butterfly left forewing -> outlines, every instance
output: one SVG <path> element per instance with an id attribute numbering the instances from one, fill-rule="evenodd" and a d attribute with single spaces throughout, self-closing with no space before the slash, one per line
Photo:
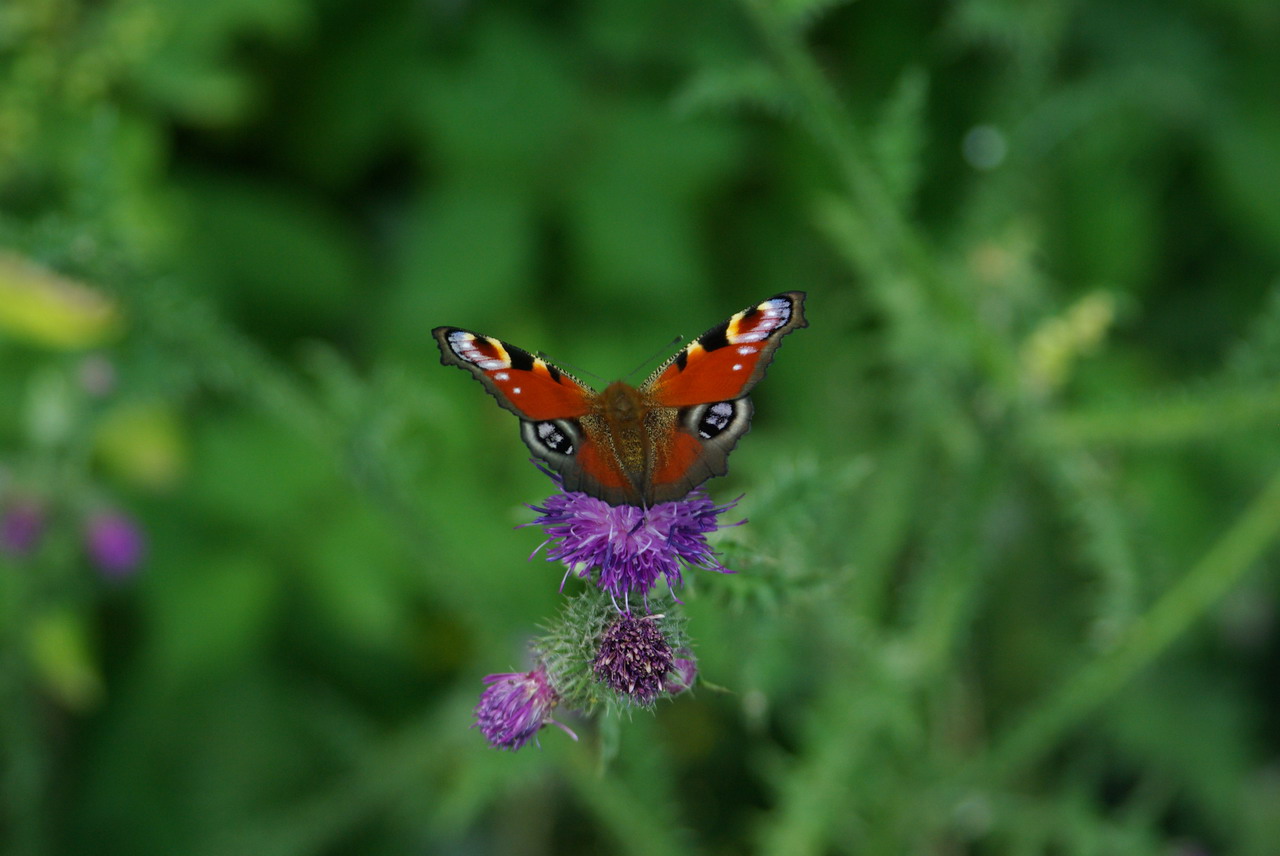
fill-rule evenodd
<path id="1" fill-rule="evenodd" d="M 437 327 L 433 331 L 445 365 L 456 365 L 470 372 L 504 408 L 521 418 L 521 436 L 531 451 L 561 477 L 565 490 L 581 490 L 619 505 L 637 497 L 609 449 L 608 437 L 601 434 L 600 402 L 598 394 L 553 364 L 509 343 L 457 327 Z"/>
<path id="2" fill-rule="evenodd" d="M 525 420 L 537 421 L 577 418 L 589 411 L 594 392 L 573 377 L 546 361 L 522 349 L 497 339 L 456 327 L 437 327 L 432 331 L 442 354 L 442 364 L 460 366 L 473 374 L 503 407 Z"/>

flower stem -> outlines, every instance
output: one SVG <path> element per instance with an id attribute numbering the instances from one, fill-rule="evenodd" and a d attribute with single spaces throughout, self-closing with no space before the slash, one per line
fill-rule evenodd
<path id="1" fill-rule="evenodd" d="M 1114 648 L 1082 668 L 994 744 L 984 771 L 983 780 L 992 784 L 1009 778 L 1036 761 L 1058 741 L 1061 736 L 1101 706 L 1219 601 L 1280 535 L 1280 473 L 1276 473 L 1254 501 L 1199 562 L 1149 609 Z"/>
<path id="2" fill-rule="evenodd" d="M 1 590 L 4 607 L 0 612 L 0 712 L 0 795 L 0 829 L 6 829 L 7 852 L 17 856 L 39 856 L 47 851 L 45 823 L 48 768 L 47 744 L 41 731 L 38 699 L 28 658 L 34 597 L 33 574 L 7 572 Z"/>
<path id="3" fill-rule="evenodd" d="M 1150 446 L 1185 442 L 1208 437 L 1219 437 L 1230 430 L 1244 430 L 1272 424 L 1280 410 L 1280 385 L 1268 384 L 1228 390 L 1166 397 L 1162 400 L 1139 402 L 1128 406 L 1063 413 L 1055 416 L 1047 426 L 1046 439 L 1053 443 L 1106 443 Z"/>

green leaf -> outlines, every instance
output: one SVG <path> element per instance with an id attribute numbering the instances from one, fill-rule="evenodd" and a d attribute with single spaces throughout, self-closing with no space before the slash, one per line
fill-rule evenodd
<path id="1" fill-rule="evenodd" d="M 872 140 L 874 152 L 889 190 L 901 207 L 907 211 L 923 177 L 922 157 L 926 143 L 925 111 L 927 106 L 928 86 L 927 72 L 919 67 L 910 67 L 900 76 L 875 128 Z"/>
<path id="2" fill-rule="evenodd" d="M 85 615 L 69 608 L 57 608 L 40 616 L 31 624 L 29 644 L 34 667 L 40 679 L 56 699 L 67 708 L 81 710 L 95 705 L 103 696 L 104 684 L 90 630 Z"/>
<path id="3" fill-rule="evenodd" d="M 775 71 L 765 63 L 756 61 L 729 67 L 706 68 L 699 71 L 673 97 L 673 107 L 678 115 L 719 112 L 742 109 L 757 110 L 774 116 L 788 116 L 794 109 L 790 95 Z"/>

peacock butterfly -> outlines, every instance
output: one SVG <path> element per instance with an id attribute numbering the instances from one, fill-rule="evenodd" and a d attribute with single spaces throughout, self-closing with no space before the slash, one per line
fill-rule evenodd
<path id="1" fill-rule="evenodd" d="M 727 456 L 748 429 L 753 408 L 747 395 L 763 376 L 784 335 L 807 324 L 803 312 L 804 292 L 787 292 L 751 306 L 704 333 L 656 369 L 638 389 L 619 379 L 598 393 L 545 360 L 500 340 L 456 327 L 438 327 L 433 330 L 445 365 L 456 365 L 470 371 L 503 406 L 521 418 L 521 436 L 534 454 L 561 476 L 565 491 L 581 491 L 613 505 L 651 505 L 681 498 L 709 478 L 727 473 Z"/>

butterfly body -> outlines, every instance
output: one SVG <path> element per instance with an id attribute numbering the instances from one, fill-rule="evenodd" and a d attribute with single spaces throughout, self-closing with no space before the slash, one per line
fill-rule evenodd
<path id="1" fill-rule="evenodd" d="M 561 476 L 565 490 L 582 491 L 614 505 L 649 505 L 679 499 L 710 477 L 727 473 L 727 456 L 750 423 L 752 407 L 746 393 L 760 380 L 783 335 L 805 325 L 802 292 L 789 292 L 748 308 L 699 337 L 661 366 L 639 387 L 617 380 L 598 393 L 545 360 L 495 338 L 450 326 L 433 330 L 445 364 L 464 367 L 482 382 L 500 405 L 520 416 L 522 437 L 531 450 Z"/>

